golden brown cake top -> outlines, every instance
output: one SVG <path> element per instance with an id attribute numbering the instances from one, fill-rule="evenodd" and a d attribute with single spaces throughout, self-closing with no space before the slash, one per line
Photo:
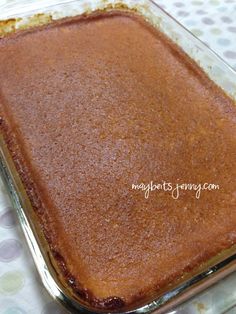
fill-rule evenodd
<path id="1" fill-rule="evenodd" d="M 236 242 L 236 166 L 236 110 L 233 101 L 211 82 L 205 74 L 176 46 L 136 14 L 115 11 L 88 16 L 69 19 L 30 31 L 22 32 L 4 39 L 0 40 L 0 98 L 3 133 L 32 203 L 55 256 L 62 265 L 62 271 L 75 290 L 84 290 L 84 297 L 93 296 L 89 301 L 99 306 L 116 307 L 146 297 L 180 277 L 184 273 Z M 192 191 L 183 191 L 177 200 L 163 190 L 150 193 L 149 198 L 144 198 L 144 192 L 132 189 L 132 184 L 147 183 L 151 181 L 179 183 L 216 183 L 221 188 L 216 191 L 202 191 L 199 200 Z"/>

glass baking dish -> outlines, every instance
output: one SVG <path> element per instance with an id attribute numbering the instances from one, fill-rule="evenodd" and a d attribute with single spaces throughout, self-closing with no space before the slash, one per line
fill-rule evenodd
<path id="1" fill-rule="evenodd" d="M 27 28 L 51 22 L 56 19 L 90 12 L 98 9 L 127 8 L 134 10 L 142 15 L 152 24 L 163 32 L 182 48 L 187 54 L 199 64 L 212 80 L 234 99 L 236 99 L 236 72 L 211 50 L 157 5 L 154 1 L 146 0 L 99 1 L 71 0 L 51 1 L 36 1 L 7 2 L 0 5 L 0 36 L 19 29 Z M 38 225 L 36 215 L 33 210 L 4 141 L 1 135 L 0 140 L 0 170 L 18 214 L 20 222 L 40 276 L 46 288 L 52 296 L 63 304 L 73 313 L 99 313 L 116 312 L 110 310 L 104 311 L 94 308 L 74 294 L 61 277 L 47 243 Z M 165 290 L 157 292 L 152 298 L 134 306 L 125 308 L 121 313 L 165 313 L 172 308 L 225 276 L 236 269 L 236 248 L 232 247 L 213 258 L 193 272 L 187 274 L 176 283 Z"/>

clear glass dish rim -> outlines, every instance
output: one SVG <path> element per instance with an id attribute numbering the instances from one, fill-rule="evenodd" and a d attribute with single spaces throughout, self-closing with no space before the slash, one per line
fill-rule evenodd
<path id="1" fill-rule="evenodd" d="M 55 274 L 52 274 L 51 270 L 42 253 L 43 249 L 35 232 L 32 227 L 33 223 L 26 213 L 25 196 L 20 192 L 17 174 L 7 148 L 2 138 L 0 138 L 0 173 L 8 189 L 10 196 L 17 211 L 21 225 L 36 266 L 45 287 L 52 297 L 58 300 L 63 304 L 71 311 L 77 313 L 85 313 L 89 314 L 102 313 L 119 313 L 126 314 L 149 313 L 154 313 L 158 314 L 164 313 L 177 305 L 181 302 L 189 298 L 230 273 L 236 269 L 236 249 L 234 249 L 227 257 L 213 265 L 207 269 L 176 287 L 164 293 L 154 300 L 134 309 L 121 311 L 102 310 L 90 307 L 72 299 L 64 290 L 60 283 L 55 281 Z M 174 18 L 157 4 L 154 0 L 146 0 L 146 2 L 160 10 L 165 17 L 177 25 L 184 33 L 189 35 L 203 49 L 209 54 L 228 71 L 236 77 L 236 71 L 215 52 L 188 30 Z M 64 5 L 78 2 L 80 0 L 65 0 L 57 3 L 56 2 L 42 6 L 42 3 L 38 2 L 38 6 L 33 9 L 27 8 L 21 12 L 30 16 L 40 12 L 40 9 Z M 12 19 L 14 15 L 7 17 Z M 106 5 L 110 2 L 106 0 Z M 122 0 L 118 1 L 122 4 Z M 15 17 L 18 17 L 16 12 Z"/>

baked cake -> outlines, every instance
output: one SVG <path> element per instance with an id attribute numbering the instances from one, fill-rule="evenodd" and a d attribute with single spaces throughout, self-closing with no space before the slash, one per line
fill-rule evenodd
<path id="1" fill-rule="evenodd" d="M 63 276 L 76 293 L 95 306 L 110 309 L 131 305 L 152 295 L 177 281 L 184 273 L 193 271 L 208 259 L 236 243 L 236 109 L 234 101 L 217 87 L 187 55 L 164 35 L 135 13 L 118 10 L 59 20 L 49 25 L 15 33 L 0 40 L 0 90 L 1 130 L 48 243 Z M 214 183 L 220 188 L 213 191 L 202 191 L 199 199 L 191 190 L 181 190 L 178 200 L 162 189 L 154 191 L 146 199 L 143 191 L 133 187 L 152 182 L 192 183 Z"/>

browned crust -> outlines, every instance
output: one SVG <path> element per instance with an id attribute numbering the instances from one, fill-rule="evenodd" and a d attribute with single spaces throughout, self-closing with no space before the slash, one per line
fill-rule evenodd
<path id="1" fill-rule="evenodd" d="M 110 310 L 124 307 L 127 304 L 120 298 L 114 296 L 104 299 L 98 299 L 93 296 L 91 292 L 82 287 L 78 280 L 75 279 L 71 273 L 69 273 L 65 262 L 60 252 L 52 243 L 51 234 L 49 226 L 42 223 L 49 218 L 46 215 L 45 206 L 42 201 L 39 193 L 32 177 L 26 161 L 22 149 L 18 144 L 16 135 L 13 132 L 10 126 L 10 122 L 5 119 L 1 118 L 0 123 L 0 129 L 4 137 L 5 141 L 15 165 L 17 171 L 25 188 L 27 194 L 30 200 L 32 206 L 37 215 L 41 227 L 44 235 L 50 247 L 51 252 L 58 264 L 63 275 L 66 279 L 67 283 L 79 297 L 92 305 L 96 307 Z M 182 276 L 187 272 L 191 272 L 197 266 L 201 263 L 206 261 L 219 252 L 215 250 L 212 251 L 204 252 L 195 260 L 195 262 L 185 268 L 181 274 L 178 273 L 173 275 L 171 279 L 173 281 Z M 213 82 L 210 82 L 209 79 L 202 70 L 193 63 L 191 59 L 185 58 L 187 65 L 191 69 L 194 64 L 194 71 L 198 71 L 202 79 L 207 80 L 208 84 L 212 84 L 212 87 L 216 88 Z M 236 240 L 227 237 L 222 240 L 222 250 L 231 246 Z M 53 27 L 62 23 L 69 23 L 77 18 L 67 20 L 54 22 L 52 25 L 36 28 L 41 29 L 47 27 Z M 170 280 L 170 278 L 162 280 L 156 288 L 156 290 L 162 290 Z M 179 58 L 186 56 L 184 52 L 176 48 L 175 53 Z M 33 30 L 19 32 L 10 36 L 21 36 Z M 143 295 L 139 295 L 135 297 L 134 301 L 137 301 L 143 298 Z M 95 14 L 93 18 L 97 18 Z"/>
<path id="2" fill-rule="evenodd" d="M 0 121 L 0 130 L 4 137 L 5 142 L 7 146 L 16 168 L 32 206 L 36 214 L 44 236 L 50 248 L 50 253 L 57 262 L 57 264 L 65 280 L 69 287 L 71 287 L 76 296 L 87 302 L 94 307 L 109 310 L 121 309 L 127 305 L 124 300 L 116 296 L 112 296 L 105 299 L 99 299 L 94 296 L 91 291 L 82 287 L 80 283 L 68 270 L 64 259 L 60 252 L 52 243 L 50 228 L 43 222 L 49 220 L 46 215 L 45 206 L 41 200 L 39 193 L 23 156 L 22 148 L 18 145 L 16 137 L 12 131 L 10 125 L 5 119 L 1 118 Z M 217 249 L 210 252 L 202 251 L 202 253 L 192 264 L 187 266 L 181 273 L 174 273 L 171 278 L 165 278 L 159 283 L 154 292 L 159 290 L 160 294 L 168 285 L 172 286 L 169 282 L 175 283 L 175 286 L 188 278 L 190 273 L 197 267 L 204 267 L 204 263 L 220 252 Z M 228 237 L 222 240 L 222 244 L 221 249 L 224 250 L 230 247 L 235 243 L 234 239 Z M 133 299 L 134 304 L 147 296 L 144 290 L 142 294 L 136 295 Z"/>

